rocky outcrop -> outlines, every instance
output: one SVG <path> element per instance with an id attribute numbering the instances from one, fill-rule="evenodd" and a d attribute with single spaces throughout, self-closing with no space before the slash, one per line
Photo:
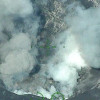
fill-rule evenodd
<path id="1" fill-rule="evenodd" d="M 54 49 L 50 47 L 51 48 L 46 48 L 48 45 L 47 41 L 49 41 L 49 45 L 52 41 L 52 39 L 54 39 L 56 35 L 62 31 L 64 31 L 67 27 L 66 22 L 65 24 L 64 18 L 66 14 L 66 11 L 64 3 L 58 0 L 48 0 L 47 4 L 45 5 L 38 5 L 39 9 L 39 13 L 41 17 L 41 19 L 40 26 L 41 26 L 38 33 L 38 37 L 40 37 L 38 41 L 39 52 L 40 54 L 39 53 L 40 62 L 44 62 L 46 61 L 45 58 L 50 55 L 52 54 Z M 43 46 L 43 48 L 39 48 L 42 46 Z"/>

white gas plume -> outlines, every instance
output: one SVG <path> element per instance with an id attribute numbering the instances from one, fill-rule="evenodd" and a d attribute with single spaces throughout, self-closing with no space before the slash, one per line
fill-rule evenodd
<path id="1" fill-rule="evenodd" d="M 85 9 L 84 7 L 79 6 L 75 8 L 75 14 L 71 14 L 73 15 L 71 18 L 70 14 L 66 19 L 69 24 L 71 30 L 73 34 L 74 35 L 75 35 L 77 42 L 80 48 L 81 53 L 82 51 L 82 56 L 86 62 L 90 67 L 99 68 L 100 68 L 100 50 L 99 52 L 100 46 L 99 47 L 100 43 L 99 45 L 100 41 L 100 37 L 99 39 L 100 33 L 99 35 L 100 31 L 99 27 L 100 25 L 100 21 L 99 19 L 100 15 L 99 11 L 100 13 L 100 7 L 96 8 Z"/>
<path id="2" fill-rule="evenodd" d="M 33 12 L 32 3 L 31 4 L 30 0 L 16 0 L 18 1 L 14 0 L 1 0 L 0 3 L 0 15 L 7 16 L 14 15 L 24 17 L 27 15 L 31 14 Z"/>
<path id="3" fill-rule="evenodd" d="M 49 60 L 48 65 L 50 67 L 48 67 L 50 75 L 50 77 L 51 77 L 56 81 L 60 82 L 61 83 L 61 87 L 58 88 L 61 88 L 61 91 L 66 97 L 67 98 L 73 94 L 73 91 L 75 87 L 77 84 L 77 79 L 79 78 L 78 73 L 78 71 L 87 66 L 84 61 L 82 57 L 81 56 L 81 51 L 80 53 L 79 48 L 76 42 L 74 35 L 69 31 L 64 31 L 66 32 L 61 33 L 57 38 L 54 43 L 56 44 L 57 42 L 57 47 L 55 52 L 56 52 L 54 56 Z"/>
<path id="4" fill-rule="evenodd" d="M 0 3 L 0 40 L 0 74 L 1 78 L 5 84 L 7 89 L 12 91 L 17 88 L 15 86 L 16 83 L 21 81 L 27 77 L 28 77 L 29 73 L 32 69 L 36 63 L 36 56 L 38 53 L 37 49 L 35 46 L 35 45 L 37 41 L 36 37 L 38 26 L 39 28 L 39 23 L 38 25 L 39 20 L 38 18 L 34 20 L 35 14 L 33 16 L 34 10 L 33 6 L 30 0 L 1 0 Z M 30 52 L 33 51 L 33 53 Z"/>

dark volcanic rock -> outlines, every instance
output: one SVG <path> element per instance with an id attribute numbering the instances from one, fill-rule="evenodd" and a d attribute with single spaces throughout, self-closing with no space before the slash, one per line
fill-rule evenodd
<path id="1" fill-rule="evenodd" d="M 74 95 L 76 96 L 75 97 L 68 99 L 71 100 L 99 100 L 100 96 L 100 87 L 99 89 L 100 85 L 100 81 L 99 78 L 100 74 L 100 70 L 92 69 L 90 69 L 90 70 L 87 77 L 85 77 L 85 79 L 80 82 L 82 83 L 78 84 L 77 89 L 79 89 L 79 93 Z"/>
<path id="2" fill-rule="evenodd" d="M 84 5 L 86 8 L 95 7 L 99 6 L 100 2 L 100 0 L 78 0 L 81 1 L 82 5 Z"/>
<path id="3" fill-rule="evenodd" d="M 87 91 L 84 93 L 78 95 L 73 98 L 67 100 L 100 100 L 100 89 L 96 88 L 94 89 L 90 89 L 92 90 Z"/>
<path id="4" fill-rule="evenodd" d="M 93 7 L 94 6 L 94 2 L 86 0 L 80 0 L 83 5 L 87 8 Z"/>
<path id="5" fill-rule="evenodd" d="M 1 87 L 0 88 L 0 100 L 43 100 L 42 98 L 32 95 L 20 95 L 20 96 L 10 92 L 5 89 Z M 44 100 L 45 100 L 49 100 L 45 98 Z"/>
<path id="6" fill-rule="evenodd" d="M 29 74 L 30 77 L 35 74 L 39 72 L 40 70 L 40 65 L 36 64 L 38 65 L 35 65 L 34 67 Z"/>

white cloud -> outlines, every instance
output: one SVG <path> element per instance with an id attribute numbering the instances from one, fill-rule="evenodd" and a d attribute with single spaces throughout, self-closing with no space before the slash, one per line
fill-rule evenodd
<path id="1" fill-rule="evenodd" d="M 82 56 L 88 65 L 95 68 L 100 68 L 100 49 L 99 51 L 100 47 L 100 28 L 99 30 L 100 24 L 100 19 L 99 21 L 100 15 L 100 7 L 96 8 L 91 8 L 87 10 L 82 8 L 83 7 L 76 7 L 75 10 L 76 14 L 73 14 L 73 17 L 70 19 L 70 17 L 67 17 L 66 19 L 67 21 L 69 18 L 69 22 L 68 20 L 70 27 L 70 28 L 72 32 L 74 36 L 75 34 L 76 39 L 80 49 Z"/>
<path id="2" fill-rule="evenodd" d="M 1 0 L 0 3 L 0 15 L 8 16 L 12 14 L 15 15 L 22 16 L 20 17 L 25 17 L 27 15 L 31 14 L 33 12 L 32 3 L 31 4 L 30 0 Z"/>
<path id="3" fill-rule="evenodd" d="M 31 50 L 31 41 L 29 37 L 23 33 L 18 34 L 14 35 L 10 41 L 4 44 L 3 45 L 1 48 L 0 53 L 3 61 L 1 65 L 0 66 L 0 71 L 2 75 L 3 80 L 6 85 L 7 86 L 9 87 L 7 88 L 13 88 L 10 86 L 15 84 L 13 83 L 16 82 L 21 81 L 27 77 L 29 73 L 32 69 L 34 66 L 36 61 L 34 57 L 29 53 L 29 50 Z"/>
<path id="4" fill-rule="evenodd" d="M 80 53 L 79 48 L 74 36 L 71 32 L 72 31 L 68 30 L 60 34 L 57 38 L 57 39 L 54 40 L 54 42 L 57 46 L 55 53 L 55 55 L 50 59 L 49 60 L 47 66 L 48 64 L 48 71 L 50 75 L 50 77 L 51 77 L 56 81 L 60 82 L 61 86 L 62 87 L 59 87 L 61 92 L 64 93 L 66 98 L 67 98 L 73 94 L 73 91 L 77 84 L 77 79 L 79 78 L 78 74 L 78 70 L 81 70 L 82 67 L 86 67 L 87 66 L 84 61 L 82 57 L 81 56 L 81 51 Z"/>

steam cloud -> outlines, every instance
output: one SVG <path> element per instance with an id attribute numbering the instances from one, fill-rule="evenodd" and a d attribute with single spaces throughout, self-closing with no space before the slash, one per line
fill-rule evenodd
<path id="1" fill-rule="evenodd" d="M 35 21 L 34 22 L 35 13 L 33 16 L 33 11 L 34 13 L 32 2 L 31 4 L 30 0 L 1 0 L 0 5 L 0 22 L 1 20 L 0 27 L 0 64 L 0 69 L 1 77 L 3 80 L 7 88 L 12 91 L 14 90 L 14 87 L 16 90 L 16 87 L 14 85 L 17 82 L 22 80 L 27 77 L 29 73 L 34 67 L 34 66 L 36 62 L 36 58 L 35 58 L 38 53 L 35 46 L 36 42 L 37 42 L 36 37 L 37 30 L 38 26 L 38 23 L 39 19 L 35 19 Z M 35 53 L 31 53 L 32 50 Z M 31 18 L 28 16 L 32 16 Z M 32 45 L 33 47 L 30 46 Z M 19 25 L 18 23 L 19 21 Z M 26 25 L 23 25 L 24 24 Z"/>
<path id="2" fill-rule="evenodd" d="M 75 35 L 77 42 L 80 48 L 81 53 L 82 51 L 82 56 L 86 62 L 90 67 L 99 68 L 100 68 L 100 51 L 99 53 L 100 45 L 99 47 L 100 43 L 100 38 L 99 40 L 100 33 L 99 35 L 100 31 L 99 29 L 100 23 L 100 19 L 99 21 L 100 13 L 99 15 L 100 7 L 96 8 L 85 9 L 85 8 L 81 6 L 81 7 L 79 6 L 75 8 L 76 10 L 76 15 L 75 13 L 74 17 L 70 17 L 73 18 L 69 21 L 68 21 L 73 35 Z M 67 21 L 69 18 L 68 16 Z"/>
<path id="3" fill-rule="evenodd" d="M 67 98 L 73 94 L 74 89 L 77 84 L 77 79 L 79 78 L 78 73 L 79 69 L 80 71 L 83 66 L 83 68 L 87 66 L 82 58 L 80 54 L 79 48 L 76 42 L 75 38 L 72 33 L 68 30 L 64 32 L 59 35 L 57 39 L 56 39 L 54 43 L 56 43 L 57 47 L 56 49 L 57 49 L 56 53 L 55 53 L 54 57 L 53 57 L 49 60 L 48 65 L 50 67 L 48 67 L 50 75 L 51 78 L 52 76 L 54 80 L 60 82 L 61 86 L 59 87 L 61 92 L 62 93 L 64 94 L 66 98 Z"/>

